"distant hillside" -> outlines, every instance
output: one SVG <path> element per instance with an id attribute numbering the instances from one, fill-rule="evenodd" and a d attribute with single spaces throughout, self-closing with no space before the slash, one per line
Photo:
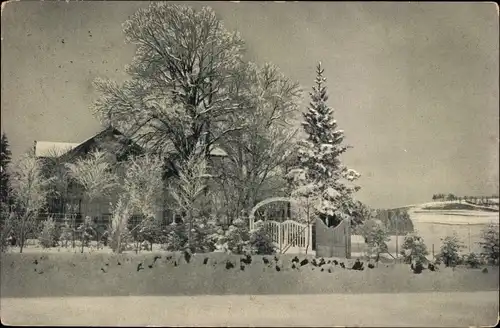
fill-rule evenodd
<path id="1" fill-rule="evenodd" d="M 437 201 L 415 205 L 410 205 L 398 208 L 377 210 L 376 218 L 384 223 L 389 230 L 389 234 L 403 234 L 413 232 L 415 228 L 415 220 L 420 221 L 420 214 L 427 214 L 428 219 L 430 214 L 433 217 L 448 217 L 448 221 L 461 221 L 465 220 L 470 221 L 471 224 L 480 221 L 485 215 L 489 217 L 499 212 L 498 203 L 498 199 L 490 199 L 489 206 L 475 204 L 468 201 L 461 201 L 457 200 L 449 201 Z M 451 218 L 456 217 L 456 219 Z"/>

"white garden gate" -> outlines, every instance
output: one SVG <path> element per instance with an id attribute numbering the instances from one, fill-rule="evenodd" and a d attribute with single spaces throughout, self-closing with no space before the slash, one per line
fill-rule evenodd
<path id="1" fill-rule="evenodd" d="M 273 242 L 275 243 L 279 253 L 308 254 L 312 254 L 312 236 L 313 228 L 312 224 L 302 223 L 292 220 L 286 220 L 282 222 L 279 222 L 275 220 L 265 220 L 263 223 L 265 227 L 270 230 Z M 250 230 L 254 229 L 255 225 L 255 214 L 258 209 L 263 206 L 273 202 L 286 202 L 295 203 L 295 199 L 284 197 L 274 197 L 265 200 L 257 204 L 252 210 L 249 217 L 250 221 Z"/>

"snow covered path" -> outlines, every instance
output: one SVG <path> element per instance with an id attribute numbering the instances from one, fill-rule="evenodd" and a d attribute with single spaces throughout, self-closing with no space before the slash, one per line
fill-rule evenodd
<path id="1" fill-rule="evenodd" d="M 477 292 L 457 293 L 369 294 L 284 295 L 251 296 L 249 295 L 227 296 L 165 297 L 93 297 L 1 299 L 1 316 L 4 324 L 19 325 L 69 325 L 138 326 L 156 325 L 161 326 L 336 326 L 484 326 L 494 326 L 498 317 L 498 292 Z"/>

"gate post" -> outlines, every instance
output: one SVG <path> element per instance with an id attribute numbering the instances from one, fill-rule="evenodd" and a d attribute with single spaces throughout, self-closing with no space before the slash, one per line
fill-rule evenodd
<path id="1" fill-rule="evenodd" d="M 282 237 L 283 227 L 281 223 L 277 225 L 278 235 L 278 242 L 279 246 L 280 254 L 282 254 L 282 249 L 283 251 L 282 244 L 282 239 L 283 239 Z"/>
<path id="2" fill-rule="evenodd" d="M 351 239 L 350 222 L 350 218 L 347 218 L 345 224 L 344 234 L 345 240 L 345 253 L 346 259 L 350 259 L 351 257 Z"/>
<path id="3" fill-rule="evenodd" d="M 307 254 L 309 247 L 311 250 L 312 252 L 313 247 L 312 242 L 313 244 L 313 237 L 312 239 L 313 229 L 313 225 L 309 222 L 308 221 L 308 226 L 307 241 L 306 246 L 307 244 L 306 253 Z"/>

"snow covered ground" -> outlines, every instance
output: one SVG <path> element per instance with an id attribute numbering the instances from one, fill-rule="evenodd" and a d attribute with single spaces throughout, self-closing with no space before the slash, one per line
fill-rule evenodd
<path id="1" fill-rule="evenodd" d="M 1 315 L 3 324 L 20 325 L 152 326 L 242 326 L 303 326 L 379 326 L 383 327 L 396 326 L 425 326 L 429 327 L 452 326 L 494 326 L 497 321 L 499 301 L 498 292 L 480 292 L 372 294 L 274 295 L 181 296 L 177 297 L 159 296 L 34 298 L 1 298 Z"/>

